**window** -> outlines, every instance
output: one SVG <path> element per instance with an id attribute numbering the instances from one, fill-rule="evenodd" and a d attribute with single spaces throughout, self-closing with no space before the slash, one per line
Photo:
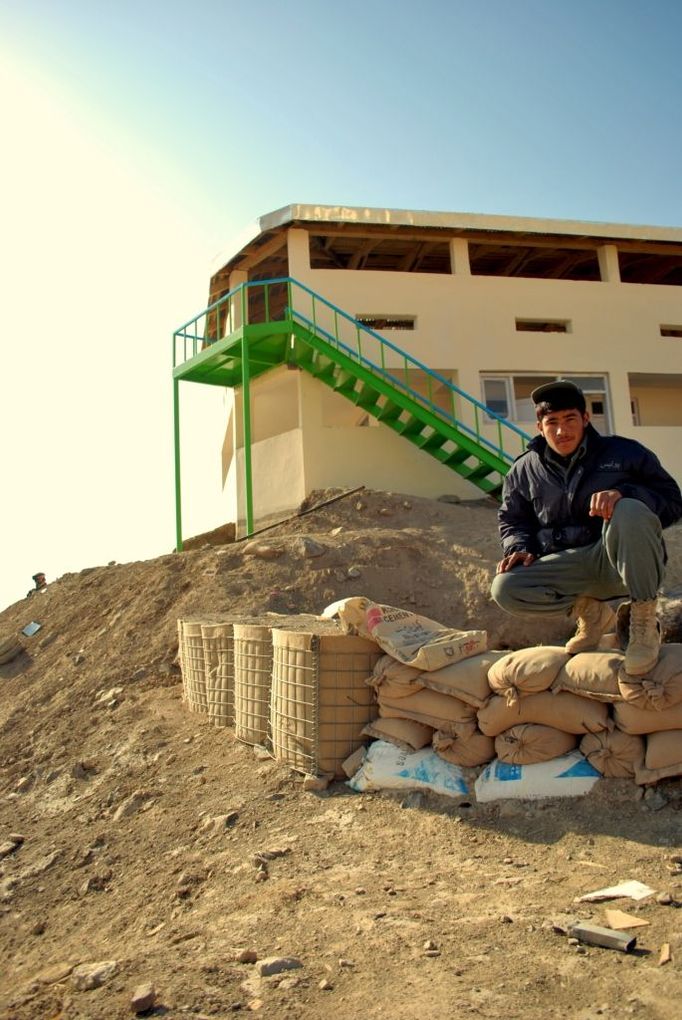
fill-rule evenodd
<path id="1" fill-rule="evenodd" d="M 535 409 L 531 396 L 532 391 L 539 386 L 559 378 L 568 379 L 580 387 L 585 396 L 587 410 L 596 429 L 604 434 L 611 430 L 610 412 L 606 380 L 604 376 L 586 376 L 562 374 L 543 375 L 519 374 L 485 374 L 481 375 L 482 402 L 495 413 L 518 423 L 533 423 L 536 419 Z"/>
<path id="2" fill-rule="evenodd" d="M 380 331 L 385 330 L 414 330 L 416 325 L 416 317 L 409 316 L 358 314 L 355 318 L 364 325 L 371 329 Z"/>
<path id="3" fill-rule="evenodd" d="M 570 321 L 566 320 L 554 320 L 516 319 L 516 331 L 569 333 L 570 331 Z"/>
<path id="4" fill-rule="evenodd" d="M 678 325 L 660 325 L 660 335 L 663 337 L 669 337 L 682 338 L 682 326 Z"/>

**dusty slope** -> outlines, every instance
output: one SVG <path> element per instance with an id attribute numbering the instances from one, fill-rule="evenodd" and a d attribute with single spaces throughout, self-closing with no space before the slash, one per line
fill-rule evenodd
<path id="1" fill-rule="evenodd" d="M 15 631 L 33 618 L 44 625 L 21 658 L 0 668 L 0 845 L 14 832 L 24 837 L 0 862 L 1 1017 L 105 1020 L 128 1016 L 131 991 L 143 980 L 154 981 L 164 1017 L 226 1016 L 248 1007 L 265 1017 L 318 1018 L 457 1016 L 507 1017 L 678 1016 L 682 983 L 679 960 L 657 968 L 659 944 L 668 941 L 682 962 L 680 912 L 649 899 L 636 909 L 651 925 L 638 931 L 642 954 L 627 956 L 596 949 L 580 954 L 546 926 L 549 917 L 574 910 L 573 896 L 624 878 L 638 878 L 682 901 L 682 878 L 671 858 L 682 849 L 679 784 L 666 784 L 663 798 L 641 801 L 630 784 L 606 783 L 582 802 L 475 808 L 432 799 L 352 795 L 341 783 L 324 795 L 303 792 L 299 778 L 185 710 L 175 661 L 177 616 L 230 611 L 315 611 L 342 595 L 361 594 L 414 608 L 445 623 L 486 628 L 497 647 L 559 639 L 567 630 L 562 620 L 543 631 L 505 618 L 487 600 L 488 583 L 498 555 L 494 506 L 448 504 L 382 493 L 362 493 L 279 527 L 261 538 L 283 552 L 275 561 L 244 557 L 242 544 L 83 571 L 51 583 L 48 593 L 11 606 L 0 615 L 0 635 Z M 253 964 L 236 962 L 236 951 L 251 948 L 260 956 L 296 955 L 304 966 L 291 974 L 258 980 Z M 115 974 L 93 991 L 75 988 L 73 965 L 116 960 Z M 682 583 L 682 531 L 669 533 L 671 586 Z M 257 882 L 253 854 L 284 849 L 269 865 L 269 880 Z M 307 557 L 300 543 L 305 534 L 327 547 L 321 556 Z M 592 907 L 580 916 L 603 922 L 603 908 Z"/>

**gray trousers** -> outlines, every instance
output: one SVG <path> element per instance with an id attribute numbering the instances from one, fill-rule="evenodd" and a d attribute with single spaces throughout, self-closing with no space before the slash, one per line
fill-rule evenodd
<path id="1" fill-rule="evenodd" d="M 511 571 L 495 575 L 491 590 L 492 597 L 501 608 L 515 615 L 568 612 L 578 596 L 589 596 L 602 601 L 624 596 L 639 601 L 654 599 L 662 583 L 665 563 L 665 550 L 659 518 L 642 502 L 634 499 L 622 498 L 616 503 L 611 521 L 604 522 L 600 540 L 586 547 L 565 550 L 540 557 L 529 566 L 517 565 Z"/>

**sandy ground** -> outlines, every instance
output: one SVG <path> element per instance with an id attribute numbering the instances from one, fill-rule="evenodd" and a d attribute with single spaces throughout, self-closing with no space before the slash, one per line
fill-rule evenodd
<path id="1" fill-rule="evenodd" d="M 303 791 L 301 777 L 187 711 L 176 661 L 176 618 L 225 612 L 317 612 L 334 599 L 355 593 L 416 610 L 454 627 L 488 629 L 491 648 L 561 640 L 570 630 L 566 620 L 527 624 L 503 616 L 487 597 L 498 551 L 493 504 L 447 504 L 393 493 L 363 492 L 270 530 L 259 539 L 281 552 L 273 561 L 244 556 L 245 544 L 209 546 L 151 561 L 86 569 L 51 583 L 46 594 L 13 604 L 0 614 L 0 636 L 12 635 L 32 619 L 43 624 L 19 658 L 0 668 L 0 1017 L 21 1020 L 115 1020 L 132 1015 L 129 1001 L 137 985 L 153 982 L 157 999 L 149 1017 L 227 1017 L 240 1010 L 269 1018 L 430 1018 L 679 1017 L 682 996 L 682 865 L 682 791 L 670 780 L 647 798 L 629 781 L 600 781 L 589 796 L 576 800 L 478 805 L 428 795 L 354 794 L 341 782 L 320 793 Z M 644 919 L 633 954 L 573 945 L 557 928 L 573 917 L 603 924 L 605 904 L 575 904 L 576 896 L 632 877 L 669 896 L 609 904 Z M 682 584 L 682 529 L 668 531 L 670 587 Z M 259 975 L 269 957 L 295 958 L 302 966 L 270 976 Z M 320 555 L 306 555 L 304 535 L 325 547 Z M 100 985 L 87 989 L 89 965 L 110 963 L 89 980 Z M 659 967 L 660 947 L 671 947 L 672 961 Z M 255 856 L 269 857 L 265 879 Z"/>

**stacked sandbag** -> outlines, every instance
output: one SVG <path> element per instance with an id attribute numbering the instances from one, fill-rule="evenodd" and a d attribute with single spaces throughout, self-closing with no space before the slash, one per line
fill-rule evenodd
<path id="1" fill-rule="evenodd" d="M 623 701 L 613 708 L 617 727 L 625 733 L 645 738 L 644 761 L 635 769 L 635 780 L 641 784 L 654 783 L 661 779 L 682 774 L 682 643 L 670 643 L 661 646 L 658 662 L 651 671 L 639 678 L 626 676 L 622 671 L 619 676 L 619 688 Z"/>
<path id="2" fill-rule="evenodd" d="M 510 652 L 491 666 L 487 679 L 494 695 L 478 713 L 478 725 L 483 734 L 493 739 L 498 760 L 511 765 L 530 765 L 552 760 L 575 750 L 580 735 L 607 732 L 612 725 L 606 703 L 614 693 L 618 698 L 617 675 L 622 659 L 610 661 L 610 652 L 585 653 L 571 657 L 563 647 L 539 646 Z M 591 656 L 598 656 L 596 665 Z"/>
<path id="3" fill-rule="evenodd" d="M 492 696 L 488 681 L 488 669 L 506 653 L 494 651 L 474 654 L 428 672 L 405 664 L 387 654 L 380 658 L 367 682 L 374 690 L 378 704 L 379 718 L 364 729 L 365 735 L 391 742 L 405 750 L 418 750 L 430 742 L 439 756 L 454 764 L 471 767 L 490 761 L 494 755 L 493 741 L 478 730 L 475 713 Z"/>

